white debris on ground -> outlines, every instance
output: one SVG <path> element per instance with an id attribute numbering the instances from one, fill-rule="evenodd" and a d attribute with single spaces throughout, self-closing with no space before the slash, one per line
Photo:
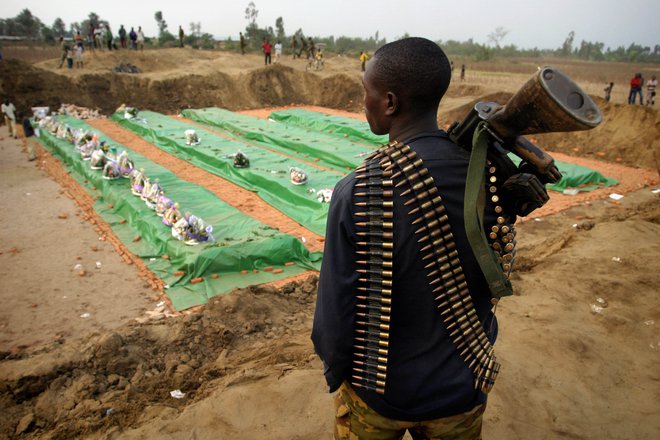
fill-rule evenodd
<path id="1" fill-rule="evenodd" d="M 95 119 L 106 118 L 99 109 L 91 109 L 74 105 L 75 104 L 62 104 L 58 110 L 58 114 L 71 116 L 80 119 Z"/>

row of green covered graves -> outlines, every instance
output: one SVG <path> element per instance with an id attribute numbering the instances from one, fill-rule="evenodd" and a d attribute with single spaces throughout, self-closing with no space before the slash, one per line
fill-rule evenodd
<path id="1" fill-rule="evenodd" d="M 181 310 L 202 304 L 215 295 L 227 293 L 236 288 L 273 281 L 320 268 L 322 253 L 309 251 L 298 237 L 282 233 L 234 208 L 203 187 L 183 180 L 174 173 L 132 150 L 130 145 L 121 145 L 80 119 L 64 115 L 47 116 L 43 110 L 34 113 L 39 129 L 39 141 L 96 200 L 94 208 L 130 252 L 141 258 L 149 269 L 164 281 L 166 294 L 175 308 Z M 272 112 L 267 120 L 213 108 L 183 110 L 184 120 L 153 112 L 125 108 L 110 116 L 114 121 L 168 154 L 183 155 L 194 165 L 255 193 L 268 204 L 314 233 L 324 235 L 329 203 L 335 183 L 388 140 L 369 131 L 368 123 L 359 120 L 296 109 Z M 559 161 L 558 166 L 564 177 L 549 189 L 560 191 L 575 188 L 585 191 L 618 183 L 592 170 Z"/>

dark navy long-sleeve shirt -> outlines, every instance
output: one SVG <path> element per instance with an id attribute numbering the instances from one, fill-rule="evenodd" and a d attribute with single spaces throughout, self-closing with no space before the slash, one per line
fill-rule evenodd
<path id="1" fill-rule="evenodd" d="M 392 302 L 387 370 L 387 384 L 383 395 L 360 388 L 354 390 L 368 405 L 382 415 L 397 420 L 418 421 L 450 416 L 464 412 L 485 401 L 485 395 L 474 388 L 473 374 L 459 354 L 449 336 L 439 312 L 421 253 L 422 246 L 413 232 L 420 226 L 411 225 L 410 206 L 403 206 L 410 196 L 400 197 L 406 186 L 394 191 L 394 242 Z M 332 393 L 344 381 L 350 381 L 356 314 L 356 296 L 358 281 L 356 243 L 362 241 L 356 234 L 354 197 L 356 176 L 352 172 L 335 186 L 328 217 L 324 255 L 320 276 L 312 339 L 316 351 L 324 363 L 326 380 Z M 490 310 L 490 294 L 483 275 L 468 243 L 464 225 L 463 203 L 469 153 L 452 143 L 443 131 L 418 136 L 405 142 L 424 162 L 435 182 L 446 209 L 462 268 L 480 321 L 486 329 L 488 337 L 493 344 L 498 327 Z M 492 215 L 485 222 L 493 221 Z"/>

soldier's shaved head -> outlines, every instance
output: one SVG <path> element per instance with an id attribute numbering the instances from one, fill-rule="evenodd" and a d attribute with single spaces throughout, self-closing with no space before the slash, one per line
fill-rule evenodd
<path id="1" fill-rule="evenodd" d="M 384 45 L 375 52 L 372 67 L 373 79 L 386 89 L 391 91 L 399 97 L 407 101 L 417 110 L 421 111 L 436 108 L 448 88 L 451 77 L 451 66 L 445 54 L 437 44 L 424 38 L 414 37 L 400 40 Z"/>

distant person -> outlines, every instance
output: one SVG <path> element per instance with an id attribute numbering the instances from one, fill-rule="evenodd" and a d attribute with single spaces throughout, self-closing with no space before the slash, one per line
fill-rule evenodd
<path id="1" fill-rule="evenodd" d="M 240 37 L 239 38 L 240 50 L 242 55 L 246 54 L 245 53 L 245 49 L 246 45 L 244 34 L 243 36 L 242 32 L 239 32 Z"/>
<path id="2" fill-rule="evenodd" d="M 60 63 L 58 67 L 58 68 L 62 68 L 67 58 L 68 44 L 65 42 L 63 37 L 60 37 L 59 41 L 60 51 Z"/>
<path id="3" fill-rule="evenodd" d="M 24 134 L 26 141 L 26 145 L 28 153 L 28 161 L 35 161 L 36 157 L 34 141 L 35 132 L 33 128 L 29 117 L 21 115 L 19 115 L 19 118 L 22 122 L 22 126 Z"/>
<path id="4" fill-rule="evenodd" d="M 451 72 L 453 75 L 454 66 L 454 62 L 452 61 L 451 60 L 450 65 Z"/>
<path id="5" fill-rule="evenodd" d="M 651 79 L 647 82 L 647 100 L 646 105 L 649 106 L 654 106 L 654 102 L 656 94 L 656 90 L 657 82 L 656 75 L 652 75 Z"/>
<path id="6" fill-rule="evenodd" d="M 295 59 L 297 55 L 296 50 L 297 50 L 298 42 L 296 35 L 293 35 L 291 43 L 291 47 L 293 56 L 293 59 Z"/>
<path id="7" fill-rule="evenodd" d="M 308 42 L 309 50 L 307 53 L 307 59 L 314 59 L 316 51 L 315 48 L 315 44 L 311 37 L 308 37 Z"/>
<path id="8" fill-rule="evenodd" d="M 127 33 L 125 29 L 123 24 L 122 23 L 118 32 L 120 39 L 120 44 L 121 48 L 126 49 L 127 47 Z"/>
<path id="9" fill-rule="evenodd" d="M 111 51 L 113 47 L 113 37 L 111 29 L 109 25 L 106 26 L 106 30 L 105 37 L 107 46 L 109 51 Z"/>
<path id="10" fill-rule="evenodd" d="M 465 74 L 466 68 L 465 64 L 462 64 L 461 68 L 460 77 L 461 82 L 465 80 Z"/>
<path id="11" fill-rule="evenodd" d="M 76 46 L 83 47 L 83 40 L 79 30 L 78 32 L 77 30 L 75 37 L 74 38 Z"/>
<path id="12" fill-rule="evenodd" d="M 90 50 L 93 50 L 95 47 L 95 30 L 94 25 L 90 22 L 87 38 L 87 45 Z"/>
<path id="13" fill-rule="evenodd" d="M 83 47 L 81 46 L 76 46 L 75 51 L 74 49 L 75 55 L 75 64 L 76 68 L 83 68 Z"/>
<path id="14" fill-rule="evenodd" d="M 15 116 L 16 109 L 14 105 L 9 98 L 5 98 L 4 102 L 0 107 L 0 109 L 4 117 L 5 122 L 8 128 L 9 136 L 17 140 L 16 121 L 16 114 Z"/>
<path id="15" fill-rule="evenodd" d="M 103 49 L 103 38 L 105 37 L 105 33 L 104 26 L 101 24 L 94 32 L 94 39 L 95 47 L 100 50 L 102 51 Z"/>
<path id="16" fill-rule="evenodd" d="M 181 26 L 179 26 L 179 33 L 178 31 L 179 39 L 179 47 L 182 48 L 184 47 L 184 42 L 183 44 L 184 36 L 184 32 Z"/>
<path id="17" fill-rule="evenodd" d="M 644 105 L 643 92 L 643 87 L 645 83 L 645 81 L 643 76 L 640 72 L 639 74 L 640 80 L 639 94 L 640 100 L 640 105 Z"/>
<path id="18" fill-rule="evenodd" d="M 69 46 L 67 50 L 67 65 L 68 69 L 72 69 L 74 65 L 74 48 L 70 46 Z"/>
<path id="19" fill-rule="evenodd" d="M 282 53 L 282 45 L 280 41 L 278 40 L 276 44 L 274 45 L 275 53 L 275 63 L 279 63 Z"/>
<path id="20" fill-rule="evenodd" d="M 272 46 L 270 43 L 268 39 L 264 39 L 264 41 L 262 45 L 262 50 L 264 54 L 265 65 L 267 65 L 271 64 L 271 56 Z"/>
<path id="21" fill-rule="evenodd" d="M 301 47 L 298 53 L 298 58 L 300 58 L 302 53 L 303 52 L 307 53 L 308 47 L 307 40 L 303 37 L 305 36 L 301 36 Z"/>
<path id="22" fill-rule="evenodd" d="M 609 102 L 611 98 L 611 94 L 614 84 L 613 82 L 610 82 L 609 85 L 608 85 L 603 89 L 605 93 L 604 98 L 607 102 Z"/>
<path id="23" fill-rule="evenodd" d="M 361 51 L 360 54 L 359 58 L 361 65 L 361 72 L 365 72 L 366 68 L 366 63 L 369 58 L 369 57 L 366 52 Z"/>
<path id="24" fill-rule="evenodd" d="M 137 43 L 140 51 L 143 51 L 144 47 L 145 37 L 143 32 L 141 28 L 141 26 L 139 26 L 137 34 Z"/>
<path id="25" fill-rule="evenodd" d="M 135 50 L 137 50 L 137 34 L 132 26 L 129 34 L 130 48 L 130 49 Z"/>
<path id="26" fill-rule="evenodd" d="M 641 87 L 642 87 L 641 82 L 642 81 L 640 73 L 636 73 L 630 81 L 630 89 L 628 99 L 628 104 L 636 104 L 637 94 L 641 94 Z M 641 101 L 641 95 L 640 96 Z"/>

